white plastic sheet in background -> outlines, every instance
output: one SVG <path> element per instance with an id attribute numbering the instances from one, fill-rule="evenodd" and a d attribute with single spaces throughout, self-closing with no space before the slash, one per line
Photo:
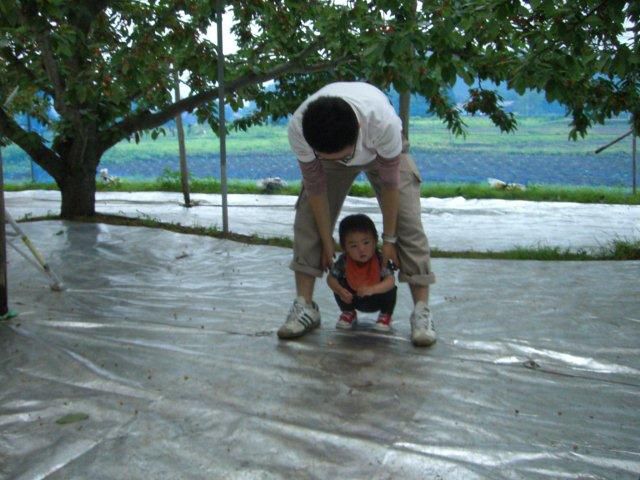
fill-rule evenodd
<path id="1" fill-rule="evenodd" d="M 422 200 L 422 221 L 433 247 L 447 251 L 503 251 L 518 247 L 534 247 L 545 246 L 573 250 L 598 250 L 616 240 L 636 240 L 640 238 L 640 206 L 492 200 L 466 200 L 460 197 L 447 199 L 427 198 Z M 222 230 L 221 195 L 207 194 L 192 194 L 192 199 L 200 204 L 192 208 L 181 207 L 182 197 L 179 193 L 145 192 L 133 193 L 99 192 L 96 197 L 96 210 L 101 213 L 148 218 L 189 226 L 216 226 Z M 295 197 L 279 195 L 236 195 L 229 195 L 229 223 L 232 232 L 251 235 L 292 237 Z M 17 220 L 27 215 L 34 217 L 51 213 L 57 215 L 60 210 L 60 192 L 36 191 L 6 192 L 7 207 Z M 380 227 L 382 216 L 374 198 L 347 197 L 342 214 L 368 213 Z"/>
<path id="2" fill-rule="evenodd" d="M 322 328 L 298 341 L 280 342 L 275 333 L 287 312 L 293 292 L 289 250 L 243 244 L 158 230 L 49 221 L 23 224 L 68 287 L 63 293 L 49 290 L 46 278 L 9 249 L 10 304 L 20 316 L 0 324 L 0 426 L 0 479 L 256 479 L 324 478 L 401 479 L 638 479 L 640 468 L 639 262 L 523 262 L 434 259 L 438 280 L 431 297 L 440 340 L 431 349 L 416 349 L 408 342 L 410 303 L 407 287 L 401 285 L 393 336 L 335 331 L 337 308 L 327 286 L 318 283 L 316 297 L 323 315 Z"/>

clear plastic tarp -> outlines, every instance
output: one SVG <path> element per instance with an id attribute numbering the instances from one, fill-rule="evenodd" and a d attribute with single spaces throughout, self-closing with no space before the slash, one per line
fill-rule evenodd
<path id="1" fill-rule="evenodd" d="M 2 352 L 0 407 L 0 479 L 177 479 L 401 478 L 406 479 L 639 479 L 640 462 L 640 262 L 553 262 L 433 259 L 437 280 L 430 300 L 440 340 L 430 349 L 414 348 L 409 341 L 410 295 L 401 285 L 392 335 L 376 334 L 369 329 L 375 318 L 362 315 L 362 328 L 352 332 L 336 331 L 337 306 L 324 282 L 317 283 L 316 298 L 324 318 L 321 328 L 297 341 L 279 341 L 275 332 L 286 316 L 294 291 L 289 249 L 251 245 L 154 229 L 56 221 L 40 221 L 20 224 L 67 286 L 63 292 L 50 290 L 47 278 L 13 249 L 8 249 L 9 301 L 18 316 L 0 323 L 0 348 Z M 463 229 L 472 240 L 475 232 L 453 221 L 449 229 Z M 14 202 L 9 207 L 14 217 L 21 218 Z M 231 210 L 230 224 L 240 220 Z"/>

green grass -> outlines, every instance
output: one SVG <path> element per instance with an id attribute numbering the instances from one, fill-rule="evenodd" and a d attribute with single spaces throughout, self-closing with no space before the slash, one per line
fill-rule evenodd
<path id="1" fill-rule="evenodd" d="M 447 198 L 459 196 L 469 199 L 494 199 L 560 202 L 619 204 L 636 205 L 640 204 L 640 191 L 632 194 L 631 189 L 620 187 L 601 187 L 546 185 L 533 185 L 527 186 L 526 190 L 500 190 L 484 184 L 423 184 L 421 195 L 427 197 Z"/>
<path id="2" fill-rule="evenodd" d="M 454 258 L 477 259 L 556 261 L 619 261 L 640 260 L 640 240 L 615 240 L 591 252 L 584 250 L 574 251 L 557 247 L 519 248 L 497 252 L 490 251 L 480 252 L 475 251 L 457 252 L 440 251 L 434 248 L 431 253 L 432 258 Z"/>
<path id="3" fill-rule="evenodd" d="M 640 205 L 640 191 L 633 195 L 629 188 L 617 187 L 584 187 L 541 185 L 528 186 L 525 191 L 515 190 L 498 190 L 487 184 L 423 183 L 421 190 L 422 197 L 448 198 L 455 197 L 463 197 L 467 199 L 494 199 L 563 202 L 617 204 Z M 142 192 L 153 191 L 182 192 L 180 177 L 175 173 L 166 173 L 154 181 L 141 181 L 121 180 L 117 184 L 107 185 L 98 182 L 97 191 Z M 190 193 L 221 193 L 222 189 L 221 182 L 214 178 L 197 178 L 190 181 Z M 259 194 L 266 192 L 253 181 L 230 180 L 227 185 L 227 193 L 242 194 Z M 42 190 L 58 190 L 57 185 L 50 183 L 21 183 L 5 185 L 5 191 Z M 360 197 L 374 197 L 373 188 L 366 182 L 357 182 L 352 187 L 350 195 Z M 297 195 L 300 190 L 300 182 L 289 182 L 286 187 L 272 193 L 288 195 Z"/>

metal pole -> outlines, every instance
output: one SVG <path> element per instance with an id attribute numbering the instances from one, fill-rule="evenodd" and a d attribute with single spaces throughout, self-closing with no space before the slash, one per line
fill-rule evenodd
<path id="1" fill-rule="evenodd" d="M 613 145 L 619 142 L 625 138 L 633 133 L 633 130 L 630 130 L 630 131 L 622 135 L 616 139 L 601 147 L 595 150 L 595 154 L 598 154 Z"/>
<path id="2" fill-rule="evenodd" d="M 221 185 L 222 205 L 223 227 L 223 234 L 229 234 L 227 195 L 226 147 L 225 107 L 224 102 L 224 64 L 222 18 L 224 11 L 224 4 L 223 0 L 217 0 L 217 38 L 218 60 L 218 101 L 220 153 Z"/>
<path id="3" fill-rule="evenodd" d="M 186 158 L 186 152 L 184 132 L 181 112 L 175 117 L 179 146 L 179 158 L 181 177 L 181 182 L 185 207 L 191 207 L 190 197 L 188 168 Z M 178 72 L 174 69 L 173 73 L 175 88 L 175 101 L 177 102 L 181 100 L 179 86 L 180 84 Z"/>
<path id="4" fill-rule="evenodd" d="M 637 153 L 636 142 L 637 136 L 634 131 L 632 139 L 632 174 L 633 178 L 632 185 L 632 192 L 634 196 L 637 191 L 637 174 L 636 151 Z"/>
<path id="5" fill-rule="evenodd" d="M 635 196 L 637 189 L 637 176 L 636 147 L 636 135 L 634 129 L 631 129 L 630 131 L 622 135 L 616 139 L 611 142 L 595 150 L 595 154 L 599 153 L 622 140 L 628 136 L 632 134 L 632 192 Z M 635 120 L 633 123 L 635 124 Z"/>
<path id="6" fill-rule="evenodd" d="M 10 315 L 8 304 L 8 295 L 6 243 L 5 214 L 4 189 L 3 166 L 2 153 L 0 147 L 0 316 L 4 317 Z M 3 105 L 5 108 L 9 106 L 18 91 L 16 86 Z"/>
<path id="7" fill-rule="evenodd" d="M 8 314 L 9 310 L 8 305 L 7 274 L 6 251 L 5 211 L 3 173 L 1 148 L 0 151 L 0 316 L 4 316 Z"/>
<path id="8" fill-rule="evenodd" d="M 636 150 L 637 128 L 637 120 L 638 120 L 635 113 L 632 118 L 633 131 L 632 144 L 632 173 L 633 177 L 632 186 L 632 193 L 635 197 L 637 190 L 637 175 Z M 638 47 L 639 35 L 640 31 L 636 21 L 636 25 L 634 27 L 634 51 L 638 51 Z M 638 72 L 636 69 L 633 78 L 637 83 L 638 77 Z"/>

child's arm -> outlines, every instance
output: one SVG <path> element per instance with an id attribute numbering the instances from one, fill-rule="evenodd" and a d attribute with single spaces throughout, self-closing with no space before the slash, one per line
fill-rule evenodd
<path id="1" fill-rule="evenodd" d="M 331 274 L 327 274 L 327 283 L 330 289 L 342 299 L 345 303 L 350 304 L 353 302 L 353 294 L 348 290 L 341 285 L 336 277 Z"/>
<path id="2" fill-rule="evenodd" d="M 394 275 L 388 275 L 382 279 L 379 283 L 372 285 L 359 288 L 356 294 L 361 297 L 379 294 L 385 293 L 392 289 L 395 285 L 395 279 Z"/>

